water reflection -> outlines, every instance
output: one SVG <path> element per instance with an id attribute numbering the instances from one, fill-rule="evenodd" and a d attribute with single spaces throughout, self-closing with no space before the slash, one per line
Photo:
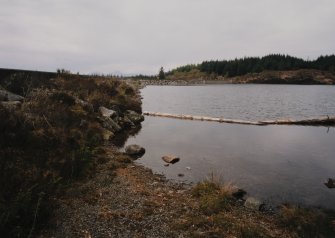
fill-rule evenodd
<path id="1" fill-rule="evenodd" d="M 127 140 L 127 144 L 139 144 L 146 148 L 146 153 L 138 162 L 152 169 L 156 172 L 165 174 L 170 179 L 183 180 L 195 182 L 202 180 L 209 174 L 213 172 L 222 176 L 226 181 L 230 181 L 245 189 L 252 195 L 272 203 L 291 202 L 324 207 L 335 209 L 335 192 L 325 187 L 323 183 L 327 178 L 335 176 L 335 132 L 334 128 L 295 126 L 251 126 L 190 121 L 162 118 L 146 117 L 142 125 L 142 132 Z M 161 156 L 172 154 L 180 157 L 182 161 L 165 168 Z M 178 174 L 185 174 L 181 179 Z M 190 170 L 185 168 L 190 166 Z"/>

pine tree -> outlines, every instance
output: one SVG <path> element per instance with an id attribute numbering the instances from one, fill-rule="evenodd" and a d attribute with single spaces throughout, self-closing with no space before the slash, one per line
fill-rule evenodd
<path id="1" fill-rule="evenodd" d="M 165 76 L 164 69 L 162 66 L 159 71 L 158 78 L 161 79 L 165 79 Z"/>

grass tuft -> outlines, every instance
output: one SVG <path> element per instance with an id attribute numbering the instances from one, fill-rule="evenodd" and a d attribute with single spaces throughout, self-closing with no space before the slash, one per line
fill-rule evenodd
<path id="1" fill-rule="evenodd" d="M 317 209 L 296 207 L 298 206 L 283 205 L 280 211 L 280 220 L 282 225 L 288 228 L 297 232 L 299 236 L 304 237 L 335 237 L 335 223 L 334 225 L 335 218 L 335 214 L 324 211 Z"/>

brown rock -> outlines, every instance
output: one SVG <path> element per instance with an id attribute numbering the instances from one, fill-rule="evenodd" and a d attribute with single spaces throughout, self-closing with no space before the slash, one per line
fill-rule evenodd
<path id="1" fill-rule="evenodd" d="M 180 159 L 179 157 L 168 155 L 170 156 L 163 156 L 162 159 L 163 160 L 167 163 L 171 163 L 172 164 L 177 163 Z"/>

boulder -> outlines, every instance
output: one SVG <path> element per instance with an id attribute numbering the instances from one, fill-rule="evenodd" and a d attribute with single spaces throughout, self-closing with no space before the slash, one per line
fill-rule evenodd
<path id="1" fill-rule="evenodd" d="M 10 92 L 5 90 L 0 90 L 0 101 L 23 101 L 24 99 L 25 98 L 21 96 Z"/>
<path id="2" fill-rule="evenodd" d="M 114 120 L 109 117 L 103 117 L 102 119 L 101 117 L 102 122 L 102 126 L 107 129 L 113 132 L 117 132 L 121 130 L 122 129 Z"/>
<path id="3" fill-rule="evenodd" d="M 248 197 L 250 198 L 247 198 L 244 204 L 245 207 L 252 210 L 256 210 L 257 211 L 262 210 L 263 206 L 264 208 L 264 203 L 263 203 L 257 199 L 253 197 Z"/>
<path id="4" fill-rule="evenodd" d="M 142 147 L 138 145 L 134 144 L 132 145 L 128 145 L 125 149 L 126 154 L 130 155 L 131 156 L 141 156 L 145 153 L 145 149 Z"/>
<path id="5" fill-rule="evenodd" d="M 126 111 L 126 115 L 130 121 L 131 121 L 135 124 L 137 124 L 143 121 L 144 121 L 144 116 L 134 111 L 128 110 Z"/>
<path id="6" fill-rule="evenodd" d="M 172 164 L 176 163 L 181 159 L 178 157 L 169 155 L 167 156 L 163 156 L 162 159 L 164 161 L 167 163 L 171 163 Z"/>
<path id="7" fill-rule="evenodd" d="M 102 116 L 105 117 L 109 118 L 113 118 L 117 117 L 117 112 L 113 110 L 109 109 L 105 107 L 101 106 L 100 108 L 99 106 L 99 111 Z"/>
<path id="8" fill-rule="evenodd" d="M 331 189 L 331 188 L 335 188 L 335 179 L 329 178 L 328 179 L 325 183 L 324 183 L 327 187 Z"/>

